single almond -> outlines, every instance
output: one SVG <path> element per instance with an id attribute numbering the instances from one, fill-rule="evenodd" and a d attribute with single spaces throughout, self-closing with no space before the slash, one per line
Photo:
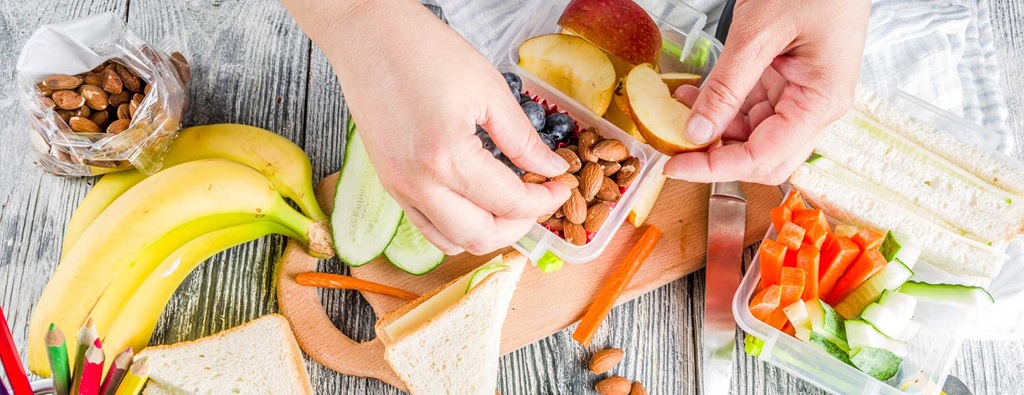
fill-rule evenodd
<path id="1" fill-rule="evenodd" d="M 574 245 L 581 246 L 586 244 L 587 240 L 586 232 L 582 225 L 577 224 L 567 221 L 563 221 L 563 235 L 566 241 Z"/>
<path id="2" fill-rule="evenodd" d="M 126 119 L 119 119 L 112 122 L 108 125 L 106 132 L 112 134 L 117 134 L 122 132 L 127 129 L 130 125 L 130 120 Z"/>
<path id="3" fill-rule="evenodd" d="M 539 224 L 541 224 L 547 221 L 552 218 L 553 214 L 554 213 L 549 213 L 551 214 L 546 214 L 539 217 L 538 218 L 536 222 Z"/>
<path id="4" fill-rule="evenodd" d="M 564 223 L 563 219 L 559 218 L 551 218 L 546 221 L 542 223 L 542 225 L 554 232 L 563 231 L 564 227 L 563 225 Z"/>
<path id="5" fill-rule="evenodd" d="M 598 163 L 600 164 L 603 170 L 606 177 L 610 177 L 620 170 L 621 166 L 618 162 L 612 161 L 600 160 Z"/>
<path id="6" fill-rule="evenodd" d="M 555 177 L 550 180 L 552 181 L 556 181 L 564 184 L 570 188 L 570 189 L 574 189 L 579 187 L 579 182 L 577 177 L 572 174 L 566 173 Z"/>
<path id="7" fill-rule="evenodd" d="M 102 72 L 102 84 L 100 85 L 103 90 L 110 94 L 119 94 L 123 92 L 123 82 L 116 72 L 110 68 L 108 68 Z"/>
<path id="8" fill-rule="evenodd" d="M 577 149 L 579 158 L 584 162 L 595 162 L 599 159 L 593 154 L 593 148 L 598 142 L 600 138 L 595 132 L 588 128 L 588 129 L 581 133 L 578 138 L 578 149 Z"/>
<path id="9" fill-rule="evenodd" d="M 564 218 L 564 211 L 562 206 L 560 206 L 556 211 L 554 214 L 554 218 L 558 218 L 559 219 Z"/>
<path id="10" fill-rule="evenodd" d="M 45 87 L 54 91 L 65 90 L 72 90 L 78 87 L 82 83 L 82 79 L 76 76 L 64 74 L 56 74 L 44 78 L 41 84 Z"/>
<path id="11" fill-rule="evenodd" d="M 76 110 L 85 104 L 85 100 L 80 95 L 73 91 L 67 90 L 62 90 L 53 92 L 52 99 L 59 108 L 66 110 Z"/>
<path id="12" fill-rule="evenodd" d="M 170 55 L 171 63 L 175 68 L 182 82 L 187 83 L 190 81 L 191 73 L 189 62 L 187 60 L 180 52 L 174 52 Z"/>
<path id="13" fill-rule="evenodd" d="M 596 195 L 601 187 L 602 180 L 604 177 L 603 171 L 598 163 L 594 162 L 587 162 L 583 167 L 580 174 L 580 189 L 583 196 L 587 201 L 592 200 Z"/>
<path id="14" fill-rule="evenodd" d="M 129 108 L 130 104 L 129 103 L 125 103 L 118 106 L 117 113 L 117 119 L 122 120 L 130 119 L 131 117 Z"/>
<path id="15" fill-rule="evenodd" d="M 47 97 L 40 97 L 39 100 L 43 107 L 45 108 L 52 109 L 56 108 L 56 104 L 51 98 Z"/>
<path id="16" fill-rule="evenodd" d="M 578 189 L 575 189 L 567 201 L 563 204 L 562 208 L 566 219 L 575 224 L 581 224 L 585 221 L 587 213 L 587 205 L 585 200 Z"/>
<path id="17" fill-rule="evenodd" d="M 631 391 L 630 389 L 629 395 L 648 395 L 648 393 L 642 384 L 638 381 L 634 381 L 632 384 Z"/>
<path id="18" fill-rule="evenodd" d="M 618 184 L 609 178 L 605 177 L 602 180 L 601 186 L 595 196 L 596 199 L 608 202 L 617 202 L 621 197 L 621 193 Z"/>
<path id="19" fill-rule="evenodd" d="M 598 382 L 595 389 L 599 395 L 628 395 L 631 389 L 631 382 L 623 377 L 616 376 L 612 376 Z"/>
<path id="20" fill-rule="evenodd" d="M 595 374 L 603 374 L 609 371 L 617 365 L 624 358 L 624 352 L 622 349 L 614 348 L 609 348 L 596 352 L 591 359 L 589 366 L 591 372 Z"/>
<path id="21" fill-rule="evenodd" d="M 130 118 L 133 118 L 139 106 L 138 102 L 133 99 L 133 100 L 128 103 L 128 113 Z"/>
<path id="22" fill-rule="evenodd" d="M 74 116 L 70 118 L 69 125 L 73 131 L 80 133 L 101 133 L 102 131 L 96 124 L 87 118 Z"/>
<path id="23" fill-rule="evenodd" d="M 85 103 L 89 108 L 100 111 L 105 110 L 108 105 L 108 94 L 97 86 L 84 84 L 79 87 L 78 93 L 85 99 Z"/>
<path id="24" fill-rule="evenodd" d="M 588 209 L 587 216 L 583 224 L 585 229 L 590 232 L 597 232 L 603 225 L 610 215 L 610 208 L 608 204 L 604 202 L 598 202 L 591 205 Z"/>
<path id="25" fill-rule="evenodd" d="M 153 85 L 147 84 L 142 84 L 144 85 L 143 92 L 144 95 L 148 95 L 150 93 L 152 86 Z"/>
<path id="26" fill-rule="evenodd" d="M 110 120 L 110 113 L 106 111 L 99 111 L 91 115 L 90 120 L 102 129 L 105 129 L 108 124 Z"/>
<path id="27" fill-rule="evenodd" d="M 548 178 L 544 176 L 535 173 L 529 172 L 525 172 L 521 178 L 521 180 L 525 183 L 541 184 L 547 182 Z"/>
<path id="28" fill-rule="evenodd" d="M 57 109 L 56 112 L 59 118 L 63 120 L 65 123 L 69 122 L 71 117 L 74 116 L 74 111 L 68 110 Z"/>
<path id="29" fill-rule="evenodd" d="M 40 83 L 36 85 L 37 89 L 46 97 L 50 97 L 54 91 L 54 90 L 44 86 L 42 83 Z"/>
<path id="30" fill-rule="evenodd" d="M 623 161 L 619 170 L 615 175 L 616 183 L 621 186 L 628 186 L 633 182 L 639 172 L 640 168 L 639 158 L 631 157 Z"/>
<path id="31" fill-rule="evenodd" d="M 131 99 L 131 94 L 125 90 L 120 93 L 114 94 L 109 94 L 108 101 L 110 106 L 118 107 L 122 104 L 128 103 Z"/>
<path id="32" fill-rule="evenodd" d="M 83 83 L 89 85 L 93 85 L 99 87 L 103 85 L 103 76 L 102 71 L 98 72 L 91 72 L 85 75 L 83 79 Z"/>
<path id="33" fill-rule="evenodd" d="M 602 160 L 618 162 L 624 160 L 630 156 L 630 154 L 627 148 L 621 141 L 614 139 L 606 139 L 597 143 L 592 149 L 595 156 Z"/>
<path id="34" fill-rule="evenodd" d="M 579 170 L 583 166 L 577 154 L 572 150 L 562 147 L 564 148 L 558 148 L 555 152 L 563 158 L 569 165 L 567 172 L 573 173 Z"/>
<path id="35" fill-rule="evenodd" d="M 80 117 L 87 118 L 91 116 L 91 111 L 89 107 L 87 106 L 82 106 L 77 109 L 73 111 L 75 112 L 74 116 Z"/>
<path id="36" fill-rule="evenodd" d="M 130 69 L 120 64 L 116 64 L 115 69 L 117 74 L 123 82 L 123 87 L 128 90 L 134 92 L 141 92 L 141 82 L 138 76 Z"/>

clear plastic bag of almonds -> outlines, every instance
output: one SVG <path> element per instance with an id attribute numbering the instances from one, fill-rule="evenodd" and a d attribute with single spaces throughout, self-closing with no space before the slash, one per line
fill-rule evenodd
<path id="1" fill-rule="evenodd" d="M 186 84 L 190 76 L 189 64 L 178 51 L 168 55 L 144 41 L 131 31 L 120 17 L 110 12 L 40 27 L 28 39 L 21 53 L 16 70 L 19 93 L 28 115 L 28 134 L 39 157 L 39 164 L 46 172 L 66 176 L 90 176 L 131 168 L 150 174 L 159 170 L 163 154 L 180 128 L 181 116 L 187 104 Z"/>

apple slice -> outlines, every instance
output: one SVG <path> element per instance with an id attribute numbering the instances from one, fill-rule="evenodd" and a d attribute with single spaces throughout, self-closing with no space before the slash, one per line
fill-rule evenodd
<path id="1" fill-rule="evenodd" d="M 519 48 L 519 66 L 548 83 L 599 115 L 603 115 L 610 104 L 616 81 L 614 67 L 605 52 L 579 36 L 560 34 L 549 34 L 534 37 L 524 42 Z"/>
<path id="2" fill-rule="evenodd" d="M 613 101 L 615 105 L 621 112 L 627 116 L 630 116 L 628 101 L 625 94 L 624 86 L 624 82 L 621 78 L 615 88 L 613 92 Z M 624 77 L 627 74 L 623 74 Z"/>
<path id="3" fill-rule="evenodd" d="M 659 58 L 662 44 L 662 36 L 658 27 L 645 10 L 632 0 L 571 0 L 558 21 L 559 25 L 575 34 L 588 40 L 610 54 L 633 66 L 645 63 L 656 64 Z"/>
<path id="4" fill-rule="evenodd" d="M 686 85 L 691 85 L 697 87 L 699 87 L 702 81 L 702 77 L 700 75 L 688 73 L 682 73 L 674 72 L 672 73 L 664 73 L 660 75 L 661 79 L 666 83 L 670 92 L 674 92 L 679 86 Z"/>
<path id="5" fill-rule="evenodd" d="M 627 76 L 624 81 L 624 87 L 631 115 L 639 130 L 649 145 L 661 152 L 668 155 L 673 155 L 684 152 L 698 150 L 712 143 L 697 144 L 689 140 L 685 134 L 686 125 L 689 117 L 690 109 L 672 97 L 667 85 L 650 65 L 641 65 L 634 68 Z"/>
<path id="6" fill-rule="evenodd" d="M 639 141 L 646 144 L 646 142 L 630 116 L 624 113 L 620 107 L 616 105 L 610 105 L 607 112 L 604 114 L 604 118 L 630 135 Z"/>
<path id="7" fill-rule="evenodd" d="M 637 202 L 627 216 L 627 221 L 632 225 L 639 228 L 645 221 L 651 212 L 663 188 L 667 178 L 664 174 L 659 172 L 655 174 L 648 187 L 639 198 Z"/>

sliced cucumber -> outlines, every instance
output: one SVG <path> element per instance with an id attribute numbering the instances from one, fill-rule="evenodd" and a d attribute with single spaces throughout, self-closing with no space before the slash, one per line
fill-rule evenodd
<path id="1" fill-rule="evenodd" d="M 917 298 L 923 301 L 951 305 L 974 307 L 995 304 L 994 298 L 984 289 L 980 287 L 952 284 L 934 284 L 910 281 L 899 288 L 900 292 Z"/>
<path id="2" fill-rule="evenodd" d="M 847 343 L 844 320 L 833 308 L 826 303 L 820 300 L 815 300 L 806 302 L 807 310 L 812 332 L 823 336 L 846 352 L 850 350 Z"/>
<path id="3" fill-rule="evenodd" d="M 889 262 L 885 267 L 862 284 L 852 293 L 835 306 L 835 310 L 844 317 L 848 319 L 857 318 L 868 304 L 877 301 L 885 290 L 893 290 L 901 286 L 912 277 L 914 273 L 898 259 Z"/>
<path id="4" fill-rule="evenodd" d="M 391 263 L 398 268 L 410 274 L 421 275 L 428 273 L 445 261 L 446 255 L 427 240 L 407 217 L 403 216 L 398 226 L 397 232 L 383 253 Z"/>
<path id="5" fill-rule="evenodd" d="M 331 217 L 331 227 L 334 244 L 339 258 L 349 266 L 362 266 L 381 255 L 394 237 L 402 216 L 402 210 L 395 200 L 383 188 L 370 161 L 362 141 L 354 127 L 347 140 L 344 160 L 337 185 L 333 211 Z"/>
<path id="6" fill-rule="evenodd" d="M 875 327 L 878 331 L 887 336 L 894 338 L 903 338 L 907 327 L 911 323 L 911 316 L 899 314 L 877 303 L 871 303 L 863 311 L 860 318 Z"/>
<path id="7" fill-rule="evenodd" d="M 808 342 L 812 327 L 808 310 L 804 301 L 800 300 L 782 309 L 794 328 L 795 334 L 798 339 L 804 342 Z"/>
<path id="8" fill-rule="evenodd" d="M 465 291 L 467 294 L 476 286 L 487 278 L 491 274 L 509 269 L 508 265 L 497 263 L 491 263 L 478 269 L 473 273 L 471 278 Z M 502 256 L 499 255 L 490 262 L 501 262 Z"/>
<path id="9" fill-rule="evenodd" d="M 814 345 L 843 362 L 852 366 L 852 362 L 850 361 L 848 351 L 841 346 L 835 343 L 825 336 L 816 332 L 811 332 L 809 339 L 809 343 Z"/>
<path id="10" fill-rule="evenodd" d="M 854 366 L 866 374 L 882 381 L 888 380 L 897 374 L 902 362 L 902 358 L 887 350 L 878 348 L 863 348 L 851 353 L 850 360 L 853 366 Z"/>
<path id="11" fill-rule="evenodd" d="M 845 322 L 847 334 L 848 342 L 851 349 L 855 350 L 861 348 L 880 348 L 885 349 L 900 357 L 906 357 L 908 353 L 907 343 L 890 337 L 880 332 L 872 325 L 862 320 L 849 320 Z"/>
<path id="12" fill-rule="evenodd" d="M 880 247 L 880 251 L 888 262 L 898 259 L 909 268 L 913 269 L 921 253 L 921 248 L 913 242 L 909 236 L 903 235 L 892 231 L 888 231 Z"/>
<path id="13" fill-rule="evenodd" d="M 917 301 L 915 297 L 893 290 L 886 289 L 882 294 L 878 302 L 877 303 L 893 311 L 893 312 L 902 316 L 907 316 L 912 317 L 916 311 Z"/>

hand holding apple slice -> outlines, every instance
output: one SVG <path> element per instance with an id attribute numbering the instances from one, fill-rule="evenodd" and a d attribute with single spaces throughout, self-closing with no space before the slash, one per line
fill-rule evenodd
<path id="1" fill-rule="evenodd" d="M 667 85 L 651 66 L 646 64 L 637 66 L 629 73 L 623 82 L 625 93 L 630 110 L 629 112 L 642 135 L 649 145 L 668 156 L 701 149 L 712 143 L 697 144 L 688 139 L 685 132 L 690 110 L 687 106 L 673 98 Z"/>
<path id="2" fill-rule="evenodd" d="M 581 37 L 561 34 L 549 34 L 534 37 L 524 42 L 519 48 L 519 66 L 543 80 L 598 114 L 603 116 L 611 101 L 616 81 L 614 68 L 606 53 Z"/>

